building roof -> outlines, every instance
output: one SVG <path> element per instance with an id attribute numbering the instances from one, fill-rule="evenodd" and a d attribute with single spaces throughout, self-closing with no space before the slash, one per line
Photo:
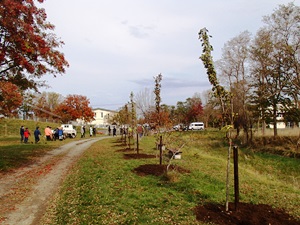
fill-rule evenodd
<path id="1" fill-rule="evenodd" d="M 93 111 L 100 110 L 104 111 L 117 113 L 117 111 L 108 109 L 100 108 L 93 108 Z"/>

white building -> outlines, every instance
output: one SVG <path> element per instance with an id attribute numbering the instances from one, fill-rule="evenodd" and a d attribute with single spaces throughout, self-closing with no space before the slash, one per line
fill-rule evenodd
<path id="1" fill-rule="evenodd" d="M 286 128 L 286 124 L 284 120 L 284 112 L 282 104 L 277 104 L 277 112 L 276 121 L 277 129 L 284 129 Z M 271 129 L 274 129 L 274 124 L 273 123 L 269 124 L 269 126 Z M 273 109 L 273 107 L 268 107 L 269 111 L 272 111 Z"/>
<path id="2" fill-rule="evenodd" d="M 277 125 L 277 129 L 282 129 L 286 128 L 286 122 L 285 124 L 283 114 L 278 114 L 276 118 L 277 122 L 276 121 Z M 269 124 L 269 127 L 272 129 L 274 129 L 274 124 Z"/>
<path id="3" fill-rule="evenodd" d="M 90 123 L 91 124 L 96 126 L 97 127 L 105 127 L 113 122 L 111 121 L 115 114 L 117 114 L 117 111 L 110 110 L 101 108 L 95 108 L 97 109 L 93 109 L 94 115 L 95 120 Z"/>

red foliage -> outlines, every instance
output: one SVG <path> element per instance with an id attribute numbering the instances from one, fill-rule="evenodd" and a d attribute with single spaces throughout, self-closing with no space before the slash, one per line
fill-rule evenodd
<path id="1" fill-rule="evenodd" d="M 90 103 L 87 97 L 79 95 L 69 95 L 55 110 L 56 114 L 60 115 L 62 118 L 62 122 L 67 122 L 72 120 L 81 119 L 87 122 L 88 122 L 94 119 L 94 113 L 89 105 Z"/>
<path id="2" fill-rule="evenodd" d="M 58 40 L 56 35 L 48 31 L 54 29 L 53 25 L 46 21 L 46 14 L 44 9 L 37 8 L 32 0 L 22 0 L 18 1 L 12 0 L 1 0 L 0 15 L 0 30 L 1 34 L 0 45 L 0 78 L 11 82 L 17 85 L 24 90 L 28 88 L 37 88 L 37 83 L 32 79 L 27 76 L 28 72 L 33 77 L 39 78 L 46 73 L 55 75 L 58 73 L 64 73 L 68 63 L 65 59 L 63 54 L 56 49 L 63 45 L 63 42 Z M 43 0 L 38 0 L 41 4 Z"/>
<path id="3" fill-rule="evenodd" d="M 194 121 L 198 121 L 203 114 L 204 112 L 201 100 L 202 99 L 198 98 L 199 97 L 188 98 L 186 103 L 187 111 L 185 117 L 185 121 L 193 122 Z"/>
<path id="4" fill-rule="evenodd" d="M 16 115 L 17 113 L 17 109 L 21 106 L 23 99 L 23 97 L 18 87 L 10 82 L 0 81 L 0 107 L 0 113 L 5 115 L 8 116 Z"/>

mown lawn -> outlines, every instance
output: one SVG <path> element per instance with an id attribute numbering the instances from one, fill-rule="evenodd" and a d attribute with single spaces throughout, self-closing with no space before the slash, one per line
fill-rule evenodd
<path id="1" fill-rule="evenodd" d="M 211 202 L 225 204 L 226 159 L 228 146 L 219 132 L 181 132 L 173 133 L 173 137 L 168 137 L 173 145 L 184 143 L 182 159 L 172 161 L 172 163 L 190 171 L 190 173 L 182 173 L 170 170 L 167 175 L 157 176 L 141 176 L 135 173 L 133 169 L 146 164 L 159 164 L 159 158 L 131 159 L 124 159 L 124 153 L 135 153 L 134 149 L 124 152 L 126 148 L 120 141 L 120 137 L 99 141 L 88 150 L 74 167 L 64 183 L 58 195 L 56 195 L 44 219 L 43 224 L 203 224 L 195 220 L 194 209 L 198 204 Z M 240 149 L 239 155 L 240 187 L 240 202 L 267 204 L 277 208 L 281 208 L 300 220 L 300 166 L 299 159 L 287 158 L 280 156 L 258 153 L 248 154 L 249 150 Z M 140 153 L 157 155 L 154 137 L 144 137 L 140 143 Z M 231 181 L 230 201 L 234 201 L 233 184 L 233 176 L 231 172 Z"/>

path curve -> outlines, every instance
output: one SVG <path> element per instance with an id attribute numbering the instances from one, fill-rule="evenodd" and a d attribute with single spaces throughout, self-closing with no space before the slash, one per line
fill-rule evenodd
<path id="1" fill-rule="evenodd" d="M 30 173 L 30 171 L 46 165 L 51 163 L 51 169 L 46 174 L 39 177 L 32 188 L 21 203 L 17 204 L 12 211 L 5 215 L 5 220 L 0 224 L 11 225 L 28 225 L 39 224 L 39 221 L 42 217 L 47 206 L 47 201 L 58 189 L 69 169 L 74 162 L 76 162 L 80 155 L 94 143 L 98 141 L 110 137 L 96 137 L 98 138 L 85 139 L 71 142 L 47 153 L 45 156 L 41 157 L 39 161 L 33 165 L 24 169 L 17 171 L 7 177 L 2 177 L 0 180 L 0 199 L 4 198 L 9 193 L 14 191 L 14 186 L 21 180 L 25 173 Z"/>

